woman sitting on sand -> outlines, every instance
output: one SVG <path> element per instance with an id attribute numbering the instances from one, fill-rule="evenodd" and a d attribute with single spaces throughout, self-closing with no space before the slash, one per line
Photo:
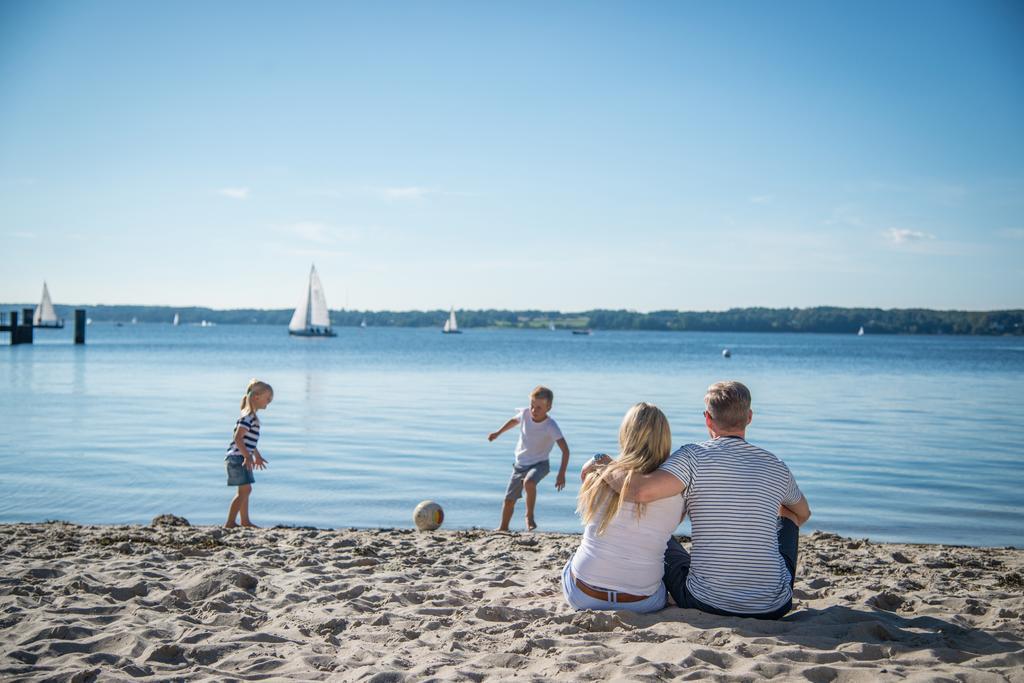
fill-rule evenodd
<path id="1" fill-rule="evenodd" d="M 585 526 L 581 544 L 563 569 L 562 580 L 563 593 L 567 602 L 576 609 L 612 610 L 625 609 L 637 612 L 652 612 L 666 605 L 666 590 L 662 581 L 666 543 L 681 520 L 684 508 L 681 495 L 663 499 L 644 505 L 622 500 L 620 495 L 604 481 L 611 473 L 625 471 L 623 490 L 628 490 L 629 481 L 635 473 L 647 474 L 657 469 L 668 457 L 671 449 L 671 435 L 667 419 L 660 409 L 649 403 L 640 403 L 633 406 L 624 417 L 619 430 L 620 455 L 607 463 L 607 456 L 595 456 L 580 471 L 583 482 L 578 498 L 577 510 Z"/>

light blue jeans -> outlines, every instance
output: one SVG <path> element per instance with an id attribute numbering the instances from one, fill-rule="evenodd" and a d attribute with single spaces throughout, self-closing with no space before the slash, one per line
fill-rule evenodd
<path id="1" fill-rule="evenodd" d="M 612 601 L 596 599 L 580 590 L 571 576 L 571 567 L 572 557 L 563 568 L 562 579 L 563 594 L 567 603 L 576 610 L 628 610 L 640 613 L 654 612 L 665 607 L 666 603 L 666 590 L 664 583 L 660 583 L 656 592 L 644 600 L 633 602 L 620 603 L 614 600 L 616 593 L 609 591 Z"/>

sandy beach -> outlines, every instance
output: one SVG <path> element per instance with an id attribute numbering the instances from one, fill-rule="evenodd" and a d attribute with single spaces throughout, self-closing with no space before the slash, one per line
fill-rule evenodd
<path id="1" fill-rule="evenodd" d="M 780 623 L 719 617 L 673 607 L 654 614 L 574 612 L 562 600 L 558 572 L 579 541 L 570 534 L 516 534 L 477 530 L 325 530 L 298 528 L 231 530 L 160 523 L 150 526 L 82 526 L 53 523 L 0 525 L 3 559 L 0 583 L 0 676 L 5 680 L 61 681 L 168 680 L 549 680 L 774 680 L 845 681 L 1024 681 L 1024 550 L 881 544 L 818 532 L 802 536 L 795 610 Z"/>

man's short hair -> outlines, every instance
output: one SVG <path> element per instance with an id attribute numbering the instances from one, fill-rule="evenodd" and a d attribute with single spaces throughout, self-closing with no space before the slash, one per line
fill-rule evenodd
<path id="1" fill-rule="evenodd" d="M 722 381 L 709 386 L 704 399 L 706 408 L 712 419 L 719 427 L 727 429 L 744 429 L 748 423 L 751 400 L 751 395 L 749 389 L 741 383 L 736 381 Z"/>
<path id="2" fill-rule="evenodd" d="M 538 386 L 533 389 L 530 395 L 530 398 L 536 398 L 546 400 L 550 406 L 553 402 L 553 391 L 543 386 Z"/>

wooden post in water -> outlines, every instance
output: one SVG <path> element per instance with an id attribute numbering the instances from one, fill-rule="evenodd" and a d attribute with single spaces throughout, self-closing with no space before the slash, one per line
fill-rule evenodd
<path id="1" fill-rule="evenodd" d="M 24 319 L 18 327 L 21 332 L 21 340 L 19 343 L 33 344 L 33 321 L 32 317 L 33 309 L 25 309 L 30 315 Z"/>
<path id="2" fill-rule="evenodd" d="M 74 342 L 76 345 L 85 344 L 86 312 L 85 309 L 75 309 L 74 313 L 75 315 Z"/>
<path id="3" fill-rule="evenodd" d="M 32 326 L 34 323 L 34 308 L 23 308 L 22 311 L 23 320 L 22 324 Z"/>
<path id="4" fill-rule="evenodd" d="M 22 320 L 20 325 L 18 314 L 15 310 L 10 313 L 10 344 L 15 345 L 28 343 L 30 345 L 33 341 L 33 330 L 31 317 L 26 321 Z"/>

